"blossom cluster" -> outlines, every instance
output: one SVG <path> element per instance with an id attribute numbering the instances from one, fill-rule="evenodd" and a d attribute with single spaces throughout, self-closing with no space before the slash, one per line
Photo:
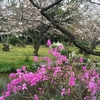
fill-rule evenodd
<path id="1" fill-rule="evenodd" d="M 51 48 L 58 48 L 59 51 L 62 51 L 64 49 L 64 45 L 58 41 L 57 43 L 53 42 L 52 44 L 49 38 L 47 41 L 47 46 L 49 46 Z"/>
<path id="2" fill-rule="evenodd" d="M 69 100 L 73 100 L 74 97 L 74 100 L 98 100 L 100 91 L 100 75 L 99 71 L 96 70 L 91 67 L 91 68 L 86 67 L 88 66 L 83 65 L 83 58 L 81 57 L 77 64 L 75 61 L 71 62 L 69 62 L 68 58 L 60 53 L 58 49 L 59 48 L 51 48 L 49 51 L 49 53 L 55 58 L 51 59 L 48 57 L 44 57 L 40 59 L 39 57 L 34 56 L 34 61 L 37 62 L 41 60 L 47 62 L 46 65 L 42 65 L 38 68 L 36 72 L 31 72 L 27 71 L 25 66 L 21 66 L 23 67 L 21 69 L 17 69 L 16 73 L 11 73 L 9 77 L 11 80 L 11 82 L 7 84 L 7 89 L 4 93 L 3 91 L 1 98 L 0 96 L 0 100 L 6 100 L 4 99 L 8 97 L 13 93 L 20 93 L 20 91 L 24 91 L 28 90 L 28 86 L 32 87 L 36 87 L 37 91 L 36 89 L 36 93 L 31 95 L 32 100 L 44 100 L 44 98 L 48 98 L 48 100 L 52 99 L 50 98 L 54 98 L 57 96 L 63 99 L 67 97 Z M 48 44 L 51 44 L 50 40 Z"/>

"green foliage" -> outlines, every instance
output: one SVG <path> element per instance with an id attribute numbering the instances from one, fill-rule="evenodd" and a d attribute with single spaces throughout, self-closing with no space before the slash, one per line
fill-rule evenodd
<path id="1" fill-rule="evenodd" d="M 60 52 L 63 56 L 64 55 L 68 56 L 68 50 L 64 49 Z"/>
<path id="2" fill-rule="evenodd" d="M 68 46 L 68 42 L 62 42 L 62 43 L 66 48 Z"/>
<path id="3" fill-rule="evenodd" d="M 85 46 L 89 46 L 89 42 L 84 40 L 82 41 L 77 42 L 81 45 Z M 81 49 L 80 48 L 78 52 L 82 54 L 88 54 L 85 52 Z"/>
<path id="4" fill-rule="evenodd" d="M 14 62 L 0 62 L 0 73 L 4 73 L 15 72 L 16 70 L 17 69 L 22 67 L 20 66 L 27 66 L 27 69 L 30 69 L 30 66 L 32 66 L 33 61 L 27 62 L 23 61 L 20 61 L 16 62 L 12 63 Z"/>
<path id="5" fill-rule="evenodd" d="M 22 42 L 20 38 L 14 37 L 13 36 L 10 40 L 10 44 L 13 44 L 11 45 L 15 46 L 18 45 L 16 46 L 20 46 L 24 47 L 24 43 Z"/>
<path id="6" fill-rule="evenodd" d="M 4 62 L 0 62 L 0 73 L 2 73 L 11 72 L 12 70 L 15 71 L 14 64 L 15 63 Z"/>
<path id="7" fill-rule="evenodd" d="M 62 43 L 63 42 L 67 42 L 68 41 L 68 37 L 64 35 L 58 34 L 54 34 L 56 35 L 51 36 L 53 35 L 50 36 L 51 40 L 51 41 L 55 42 L 59 42 L 58 41 Z"/>
<path id="8" fill-rule="evenodd" d="M 56 95 L 50 100 L 68 100 L 68 97 L 62 97 L 58 95 Z"/>
<path id="9" fill-rule="evenodd" d="M 33 63 L 29 68 L 28 66 L 28 70 L 34 72 L 38 69 L 39 65 L 39 63 L 33 62 Z"/>
<path id="10" fill-rule="evenodd" d="M 24 52 L 24 56 L 25 56 L 24 60 L 25 62 L 29 62 L 30 60 L 30 54 L 31 54 L 29 50 L 28 52 L 27 48 Z"/>
<path id="11" fill-rule="evenodd" d="M 64 13 L 64 11 L 60 8 L 58 8 L 57 12 L 56 10 L 56 15 L 59 15 L 57 16 L 62 17 Z"/>
<path id="12" fill-rule="evenodd" d="M 81 54 L 83 54 L 85 52 L 81 49 L 80 49 L 77 51 Z"/>
<path id="13" fill-rule="evenodd" d="M 89 42 L 84 40 L 82 41 L 77 42 L 81 45 L 85 45 L 88 46 L 89 44 Z"/>
<path id="14" fill-rule="evenodd" d="M 47 26 L 44 24 L 40 24 L 37 28 L 40 32 L 44 32 L 46 30 Z"/>

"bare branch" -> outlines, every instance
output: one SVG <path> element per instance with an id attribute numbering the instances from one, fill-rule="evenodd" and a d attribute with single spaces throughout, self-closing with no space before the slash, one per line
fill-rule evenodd
<path id="1" fill-rule="evenodd" d="M 33 0 L 29 0 L 37 9 L 41 9 L 38 5 L 33 2 Z"/>
<path id="2" fill-rule="evenodd" d="M 51 8 L 58 4 L 62 1 L 64 0 L 56 0 L 55 2 L 42 9 L 40 10 L 42 11 L 46 11 Z"/>
<path id="3" fill-rule="evenodd" d="M 100 5 L 100 3 L 89 0 L 89 2 L 95 4 Z"/>

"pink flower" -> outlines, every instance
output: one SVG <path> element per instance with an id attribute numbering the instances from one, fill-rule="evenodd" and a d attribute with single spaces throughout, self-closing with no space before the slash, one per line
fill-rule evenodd
<path id="1" fill-rule="evenodd" d="M 36 95 L 35 93 L 34 98 L 33 100 L 39 100 L 39 98 L 37 94 Z"/>
<path id="2" fill-rule="evenodd" d="M 64 95 L 66 91 L 65 92 L 65 88 L 62 88 L 61 92 L 61 96 L 63 96 Z"/>
<path id="3" fill-rule="evenodd" d="M 47 41 L 47 46 L 51 46 L 51 42 L 49 38 Z"/>
<path id="4" fill-rule="evenodd" d="M 34 56 L 33 60 L 34 58 L 34 62 L 38 62 L 38 60 L 37 56 Z"/>
<path id="5" fill-rule="evenodd" d="M 39 91 L 43 90 L 41 89 L 43 88 L 38 88 Z"/>
<path id="6" fill-rule="evenodd" d="M 63 49 L 63 45 L 60 45 L 59 48 L 61 52 Z"/>
<path id="7" fill-rule="evenodd" d="M 44 75 L 43 77 L 43 81 L 48 80 L 48 76 Z"/>
<path id="8" fill-rule="evenodd" d="M 25 71 L 26 70 L 26 66 L 22 66 L 22 70 Z"/>
<path id="9" fill-rule="evenodd" d="M 54 72 L 53 76 L 56 77 L 57 77 L 57 72 Z"/>
<path id="10" fill-rule="evenodd" d="M 22 86 L 22 90 L 28 89 L 27 88 L 25 82 Z"/>
<path id="11" fill-rule="evenodd" d="M 48 49 L 48 53 L 51 54 L 53 53 L 53 49 L 52 47 L 49 51 Z"/>
<path id="12" fill-rule="evenodd" d="M 75 80 L 77 80 L 73 77 L 72 77 L 70 78 L 69 79 L 69 84 L 67 85 L 71 86 L 75 86 Z"/>
<path id="13" fill-rule="evenodd" d="M 15 86 L 19 84 L 18 79 L 15 79 L 11 81 L 10 84 L 11 85 Z"/>
<path id="14" fill-rule="evenodd" d="M 82 77 L 81 80 L 82 81 L 84 82 L 85 79 Z"/>
<path id="15" fill-rule="evenodd" d="M 40 73 L 45 74 L 47 72 L 45 66 L 44 65 L 40 67 L 42 68 L 39 69 L 39 72 L 42 72 Z"/>
<path id="16" fill-rule="evenodd" d="M 72 66 L 68 66 L 70 65 L 67 66 L 68 70 L 72 70 Z"/>
<path id="17" fill-rule="evenodd" d="M 100 80 L 99 78 L 98 83 L 100 86 Z"/>
<path id="18" fill-rule="evenodd" d="M 61 68 L 62 67 L 59 66 L 55 67 L 55 72 L 61 72 Z"/>
<path id="19" fill-rule="evenodd" d="M 97 100 L 97 97 L 95 95 L 94 98 L 93 96 L 91 100 Z"/>
<path id="20" fill-rule="evenodd" d="M 11 73 L 9 76 L 9 78 L 16 78 L 16 74 L 15 73 Z"/>
<path id="21" fill-rule="evenodd" d="M 17 88 L 18 91 L 22 90 L 22 87 L 19 85 Z"/>
<path id="22" fill-rule="evenodd" d="M 83 58 L 81 56 L 79 59 L 80 64 L 81 63 L 83 63 Z"/>
<path id="23" fill-rule="evenodd" d="M 8 90 L 6 93 L 5 91 L 5 96 L 8 97 L 10 96 L 10 92 Z"/>
<path id="24" fill-rule="evenodd" d="M 89 96 L 87 96 L 83 99 L 85 100 L 89 100 Z"/>
<path id="25" fill-rule="evenodd" d="M 97 88 L 97 84 L 93 82 L 89 82 L 88 87 L 91 92 L 95 91 Z"/>
<path id="26" fill-rule="evenodd" d="M 86 68 L 88 67 L 84 66 L 82 67 L 83 71 L 86 71 Z"/>
<path id="27" fill-rule="evenodd" d="M 18 87 L 14 86 L 12 92 L 14 92 L 16 95 L 17 91 L 17 88 Z"/>
<path id="28" fill-rule="evenodd" d="M 88 79 L 90 75 L 89 71 L 88 73 L 87 71 L 84 75 L 83 73 L 83 77 L 87 78 Z"/>
<path id="29" fill-rule="evenodd" d="M 55 58 L 61 57 L 61 54 L 59 52 L 55 51 L 53 52 L 53 56 L 57 57 Z"/>
<path id="30" fill-rule="evenodd" d="M 70 95 L 71 89 L 70 91 L 70 87 L 69 89 L 68 87 L 67 94 Z"/>
<path id="31" fill-rule="evenodd" d="M 1 95 L 0 100 L 4 100 L 4 96 L 2 96 Z"/>
<path id="32" fill-rule="evenodd" d="M 58 66 L 53 69 L 54 71 L 53 76 L 56 77 L 57 77 L 57 73 L 60 72 L 61 72 L 61 68 L 62 67 Z"/>
<path id="33" fill-rule="evenodd" d="M 17 69 L 17 73 L 20 74 L 21 73 L 21 69 Z"/>

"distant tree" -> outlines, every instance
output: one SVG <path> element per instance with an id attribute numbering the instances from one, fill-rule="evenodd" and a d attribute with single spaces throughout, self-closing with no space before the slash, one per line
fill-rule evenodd
<path id="1" fill-rule="evenodd" d="M 1 8 L 0 11 L 1 15 L 0 19 L 1 17 L 0 24 L 1 22 L 0 27 L 1 27 L 3 31 L 1 32 L 2 42 L 4 41 L 4 37 L 3 39 L 5 33 L 11 33 L 12 36 L 18 36 L 16 37 L 22 36 L 23 42 L 27 42 L 27 38 L 30 37 L 32 38 L 34 50 L 34 54 L 37 55 L 38 55 L 38 51 L 40 46 L 41 40 L 43 39 L 44 35 L 49 28 L 50 26 L 50 22 L 49 24 L 47 20 L 46 23 L 48 24 L 44 24 L 45 20 L 38 10 L 34 7 L 34 9 L 31 4 L 31 3 L 26 0 L 9 0 L 7 1 L 3 0 L 1 3 L 3 4 L 3 1 L 7 2 L 5 4 L 0 7 Z M 30 32 L 27 30 L 29 29 L 34 30 L 34 31 L 31 35 Z M 43 30 L 39 28 L 41 26 L 45 26 L 45 29 Z M 7 44 L 8 46 L 9 42 L 10 41 L 5 41 L 8 43 L 4 43 L 2 44 Z M 9 40 L 12 37 L 7 37 L 5 38 Z M 32 37 L 32 36 L 36 36 L 36 37 Z M 8 34 L 5 35 L 9 36 Z M 36 31 L 36 35 L 35 34 Z"/>

